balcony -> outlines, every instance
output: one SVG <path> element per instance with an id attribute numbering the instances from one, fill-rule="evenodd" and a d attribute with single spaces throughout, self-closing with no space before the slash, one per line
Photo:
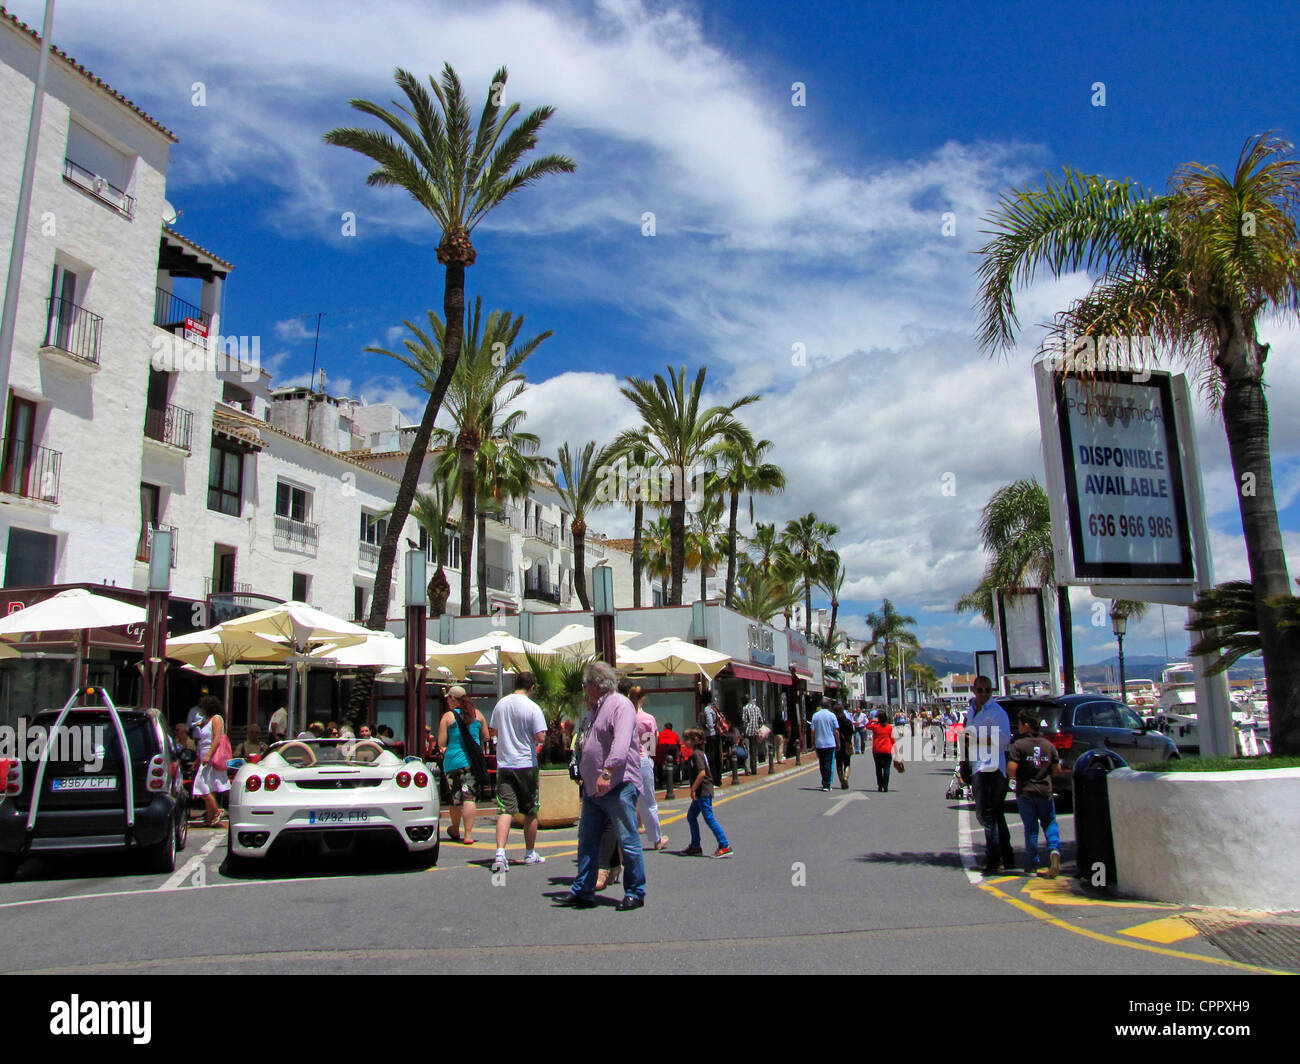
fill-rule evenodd
<path id="1" fill-rule="evenodd" d="M 276 548 L 316 557 L 318 550 L 318 538 L 319 528 L 317 524 L 296 520 L 277 514 L 274 519 L 274 544 Z"/>
<path id="2" fill-rule="evenodd" d="M 488 508 L 482 511 L 484 517 L 507 526 L 516 530 L 522 529 L 522 513 L 513 507 Z"/>
<path id="3" fill-rule="evenodd" d="M 369 570 L 376 570 L 378 566 L 380 550 L 380 546 L 360 540 L 359 545 L 358 568 Z"/>
<path id="4" fill-rule="evenodd" d="M 42 347 L 42 352 L 59 354 L 77 367 L 94 371 L 99 368 L 103 319 L 66 299 L 54 297 L 47 299 L 47 328 Z"/>
<path id="5" fill-rule="evenodd" d="M 5 440 L 3 465 L 0 469 L 0 492 L 24 499 L 57 505 L 62 453 L 35 445 L 26 440 L 10 437 Z"/>
<path id="6" fill-rule="evenodd" d="M 536 520 L 524 530 L 525 536 L 558 547 L 560 543 L 560 531 L 557 525 L 541 520 Z"/>
<path id="7" fill-rule="evenodd" d="M 154 317 L 154 324 L 162 329 L 180 335 L 195 333 L 192 323 L 198 323 L 205 339 L 211 316 L 197 306 L 174 295 L 169 291 L 160 287 L 156 291 Z"/>
<path id="8" fill-rule="evenodd" d="M 592 539 L 590 532 L 584 542 L 584 552 L 587 557 L 594 556 L 604 558 L 607 553 L 603 537 Z"/>
<path id="9" fill-rule="evenodd" d="M 169 405 L 162 409 L 147 409 L 144 430 L 145 438 L 184 451 L 187 455 L 191 453 L 193 415 L 191 411 L 173 405 Z"/>
<path id="10" fill-rule="evenodd" d="M 548 582 L 526 581 L 524 589 L 524 598 L 549 602 L 557 605 L 561 603 L 561 590 L 559 585 Z"/>
<path id="11" fill-rule="evenodd" d="M 99 175 L 81 166 L 69 158 L 65 158 L 64 169 L 64 180 L 88 193 L 103 202 L 129 219 L 134 217 L 135 199 Z"/>
<path id="12" fill-rule="evenodd" d="M 136 561 L 144 563 L 150 563 L 154 532 L 160 530 L 171 532 L 171 551 L 170 568 L 177 568 L 179 530 L 173 526 L 159 525 L 143 529 L 137 548 Z"/>
<path id="13" fill-rule="evenodd" d="M 488 588 L 511 592 L 513 574 L 510 570 L 488 564 L 486 567 Z"/>

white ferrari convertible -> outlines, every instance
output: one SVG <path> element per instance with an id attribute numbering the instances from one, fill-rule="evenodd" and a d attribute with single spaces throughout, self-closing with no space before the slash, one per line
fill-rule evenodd
<path id="1" fill-rule="evenodd" d="M 415 757 L 403 761 L 380 741 L 369 739 L 299 739 L 277 743 L 256 763 L 246 763 L 233 779 L 229 799 L 229 863 L 232 870 L 250 859 L 299 853 L 321 854 L 351 852 L 366 843 L 386 844 L 392 849 L 402 846 L 413 861 L 427 865 L 436 864 L 439 847 L 440 803 L 435 769 Z"/>

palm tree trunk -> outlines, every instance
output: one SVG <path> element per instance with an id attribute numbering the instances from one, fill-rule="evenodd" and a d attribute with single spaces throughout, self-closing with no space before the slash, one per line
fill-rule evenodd
<path id="1" fill-rule="evenodd" d="M 670 550 L 671 582 L 671 595 L 668 605 L 682 605 L 682 597 L 685 561 L 685 520 L 686 506 L 684 498 L 677 498 L 681 493 L 681 486 L 674 481 L 674 498 L 670 505 L 671 546 Z M 674 479 L 679 475 L 674 472 Z"/>
<path id="2" fill-rule="evenodd" d="M 733 489 L 730 494 L 729 526 L 728 537 L 728 564 L 726 582 L 725 605 L 731 608 L 734 593 L 736 574 L 736 563 L 737 555 L 736 550 L 737 528 L 738 492 Z"/>
<path id="3" fill-rule="evenodd" d="M 1064 693 L 1069 694 L 1075 693 L 1074 664 L 1072 637 L 1072 613 L 1068 586 L 1062 585 L 1057 587 L 1058 607 L 1058 618 L 1061 635 L 1061 645 Z"/>
<path id="4" fill-rule="evenodd" d="M 446 324 L 444 339 L 444 358 L 408 455 L 378 559 L 370 615 L 366 626 L 377 631 L 386 627 L 398 541 L 411 509 L 436 418 L 460 357 L 463 335 L 465 266 L 449 262 L 445 267 L 444 296 L 444 317 Z M 355 729 L 368 711 L 376 669 L 366 668 L 358 671 L 349 701 L 348 719 Z"/>
<path id="5" fill-rule="evenodd" d="M 1271 470 L 1268 408 L 1261 380 L 1242 372 L 1225 381 L 1223 413 L 1236 482 L 1259 625 L 1269 699 L 1270 724 L 1274 754 L 1300 755 L 1300 629 L 1279 627 L 1279 612 L 1265 604 L 1270 597 L 1290 594 L 1289 578 L 1278 519 Z M 1253 333 L 1248 338 L 1239 332 L 1228 342 L 1233 345 L 1250 343 L 1258 350 L 1259 376 L 1267 349 L 1254 340 Z"/>
<path id="6" fill-rule="evenodd" d="M 582 609 L 586 611 L 591 609 L 586 585 L 585 562 L 585 529 L 583 533 L 573 532 L 574 547 L 575 587 Z"/>
<path id="7" fill-rule="evenodd" d="M 632 558 L 633 578 L 633 606 L 638 609 L 641 605 L 641 581 L 642 567 L 641 550 L 643 515 L 643 502 L 638 498 L 634 505 L 634 529 Z"/>
<path id="8" fill-rule="evenodd" d="M 460 615 L 469 616 L 472 610 L 471 595 L 471 570 L 473 562 L 473 548 L 475 536 L 476 502 L 475 453 L 472 448 L 461 448 L 459 452 L 461 483 L 460 563 L 461 573 Z"/>
<path id="9" fill-rule="evenodd" d="M 805 640 L 811 641 L 811 592 L 810 581 L 805 574 Z"/>
<path id="10" fill-rule="evenodd" d="M 668 602 L 669 584 L 668 577 L 666 574 L 661 577 L 661 604 L 667 604 Z"/>
<path id="11" fill-rule="evenodd" d="M 444 567 L 440 562 L 434 575 L 429 582 L 429 590 L 430 618 L 440 618 L 446 611 L 446 607 L 450 594 L 450 585 Z"/>
<path id="12" fill-rule="evenodd" d="M 700 601 L 704 603 L 707 599 L 706 568 L 703 557 L 701 557 L 700 566 Z"/>
<path id="13" fill-rule="evenodd" d="M 479 590 L 479 613 L 486 616 L 489 612 L 488 597 L 488 580 L 485 542 L 486 538 L 486 514 L 480 510 L 477 515 L 477 579 Z"/>
<path id="14" fill-rule="evenodd" d="M 826 643 L 827 649 L 833 652 L 834 646 L 834 638 L 839 604 L 838 599 L 832 597 L 831 610 L 832 608 L 830 626 Z"/>

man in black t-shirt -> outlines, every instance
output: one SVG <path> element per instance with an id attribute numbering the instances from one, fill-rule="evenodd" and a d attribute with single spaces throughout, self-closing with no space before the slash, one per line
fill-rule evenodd
<path id="1" fill-rule="evenodd" d="M 1019 713 L 1019 738 L 1008 748 L 1007 761 L 1009 779 L 1015 782 L 1017 804 L 1025 832 L 1026 874 L 1035 875 L 1038 863 L 1038 831 L 1041 823 L 1049 850 L 1048 878 L 1055 878 L 1060 873 L 1060 837 L 1055 815 L 1052 778 L 1063 771 L 1057 747 L 1042 737 L 1038 710 L 1026 706 Z"/>

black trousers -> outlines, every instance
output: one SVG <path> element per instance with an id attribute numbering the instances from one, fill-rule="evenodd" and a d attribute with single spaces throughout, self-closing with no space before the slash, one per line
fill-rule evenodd
<path id="1" fill-rule="evenodd" d="M 721 736 L 714 735 L 706 738 L 706 754 L 709 761 L 710 770 L 715 787 L 720 787 L 722 778 L 722 761 Z"/>
<path id="2" fill-rule="evenodd" d="M 1015 866 L 1014 853 L 1011 846 L 1009 829 L 1005 817 L 1004 805 L 1009 786 L 1007 777 L 999 771 L 974 773 L 974 793 L 976 818 L 984 828 L 986 849 L 985 864 L 990 868 L 1000 863 L 1009 869 Z"/>
<path id="3" fill-rule="evenodd" d="M 890 774 L 892 766 L 893 753 L 873 752 L 878 789 L 883 792 L 888 790 Z"/>

